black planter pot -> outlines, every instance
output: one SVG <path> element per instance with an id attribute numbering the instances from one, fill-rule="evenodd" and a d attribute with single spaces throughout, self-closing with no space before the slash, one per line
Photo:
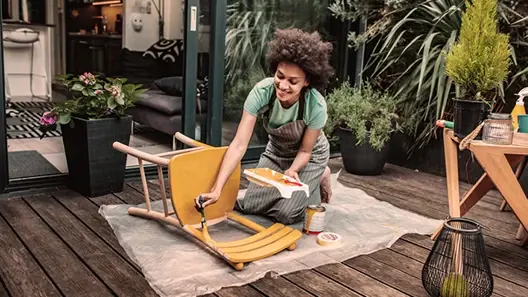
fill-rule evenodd
<path id="1" fill-rule="evenodd" d="M 462 100 L 454 99 L 454 135 L 460 138 L 463 138 L 472 132 L 482 121 L 486 119 L 489 113 L 489 109 L 485 103 L 481 101 L 476 101 Z M 480 139 L 480 135 L 475 139 Z"/>
<path id="2" fill-rule="evenodd" d="M 132 116 L 126 116 L 119 118 L 110 118 L 93 120 L 89 120 L 73 117 L 70 123 L 66 125 L 61 125 L 61 129 L 63 134 L 63 140 L 69 173 L 69 188 L 89 197 L 94 197 L 123 191 L 124 177 L 126 169 L 126 155 L 115 150 L 112 145 L 116 141 L 128 145 L 130 140 Z"/>
<path id="3" fill-rule="evenodd" d="M 352 131 L 340 128 L 336 131 L 340 141 L 340 150 L 345 170 L 349 173 L 359 175 L 377 175 L 381 174 L 389 156 L 390 148 L 390 139 L 381 151 L 376 151 L 369 143 L 368 138 L 362 145 L 357 145 L 357 139 Z"/>

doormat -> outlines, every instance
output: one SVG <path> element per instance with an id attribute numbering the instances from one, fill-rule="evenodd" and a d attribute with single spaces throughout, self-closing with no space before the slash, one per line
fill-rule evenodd
<path id="1" fill-rule="evenodd" d="M 44 112 L 49 111 L 57 104 L 53 102 L 12 102 L 10 108 L 13 112 L 8 113 L 8 117 L 6 118 L 7 136 L 8 139 L 20 139 L 39 138 L 44 134 L 39 129 L 40 123 L 40 119 Z M 155 130 L 147 126 L 136 124 L 134 127 L 134 134 L 145 134 L 160 133 Z M 46 137 L 61 137 L 62 135 L 59 124 L 56 130 L 47 132 Z"/>
<path id="2" fill-rule="evenodd" d="M 317 244 L 315 236 L 303 234 L 294 251 L 283 251 L 271 257 L 250 263 L 241 271 L 236 271 L 222 259 L 198 243 L 193 237 L 175 227 L 154 221 L 128 215 L 127 211 L 132 205 L 102 205 L 99 211 L 112 227 L 119 242 L 131 259 L 139 265 L 152 288 L 162 297 L 181 297 L 194 296 L 212 293 L 224 287 L 244 285 L 255 281 L 270 273 L 278 275 L 314 268 L 325 264 L 338 263 L 357 256 L 372 253 L 389 247 L 402 236 L 408 233 L 425 234 L 432 234 L 442 222 L 400 209 L 388 203 L 375 199 L 359 189 L 347 187 L 337 181 L 338 174 L 332 174 L 333 203 L 324 205 L 327 209 L 325 231 L 335 232 L 342 236 L 342 243 L 338 246 L 322 246 Z M 218 241 L 230 241 L 249 236 L 240 226 L 227 221 L 209 227 L 211 237 Z M 267 228 L 273 223 L 264 217 L 243 215 Z M 163 212 L 162 201 L 155 201 L 150 203 L 155 210 Z M 302 222 L 291 227 L 302 230 Z M 245 190 L 241 190 L 238 197 L 243 197 Z M 144 208 L 144 203 L 139 206 Z"/>
<path id="3" fill-rule="evenodd" d="M 41 154 L 36 151 L 16 151 L 14 152 L 8 152 L 9 179 L 14 179 L 41 176 L 61 174 L 61 172 L 55 167 L 45 158 Z"/>
<path id="4" fill-rule="evenodd" d="M 39 129 L 40 123 L 40 119 L 44 112 L 49 111 L 55 106 L 55 102 L 12 102 L 10 108 L 16 111 L 8 113 L 8 117 L 6 118 L 7 138 L 10 139 L 18 139 L 39 138 L 44 134 Z M 61 137 L 60 127 L 58 127 L 56 131 L 47 132 L 46 137 Z"/>

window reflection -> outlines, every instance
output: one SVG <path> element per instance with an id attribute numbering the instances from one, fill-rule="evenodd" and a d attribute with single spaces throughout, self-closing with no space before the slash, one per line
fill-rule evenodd
<path id="1" fill-rule="evenodd" d="M 50 23 L 46 16 L 47 10 L 47 1 L 41 0 L 2 0 L 2 16 L 4 21 L 10 21 L 23 22 L 35 24 L 43 24 Z"/>

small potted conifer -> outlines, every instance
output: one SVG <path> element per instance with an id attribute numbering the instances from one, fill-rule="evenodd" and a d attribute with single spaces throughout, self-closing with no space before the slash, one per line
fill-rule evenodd
<path id="1" fill-rule="evenodd" d="M 454 99 L 454 132 L 457 137 L 463 138 L 475 129 L 493 108 L 494 102 L 501 84 L 508 75 L 510 49 L 509 48 L 509 36 L 498 32 L 497 17 L 497 0 L 475 0 L 466 2 L 466 10 L 463 16 L 459 39 L 451 48 L 446 56 L 446 73 L 456 85 L 456 99 Z"/>

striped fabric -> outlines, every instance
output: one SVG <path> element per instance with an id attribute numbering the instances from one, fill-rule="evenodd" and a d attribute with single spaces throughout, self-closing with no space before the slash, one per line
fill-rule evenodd
<path id="1" fill-rule="evenodd" d="M 40 123 L 40 118 L 44 112 L 51 110 L 56 105 L 52 102 L 47 102 L 34 101 L 30 102 L 11 102 L 11 108 L 17 112 L 9 113 L 6 121 L 7 139 L 17 139 L 38 138 L 44 133 L 39 130 Z M 57 137 L 61 136 L 60 128 L 59 131 L 51 131 L 47 133 L 47 137 Z"/>
<path id="2" fill-rule="evenodd" d="M 312 152 L 311 160 L 299 174 L 301 181 L 309 185 L 310 191 L 309 197 L 302 191 L 294 192 L 291 198 L 287 199 L 281 197 L 278 189 L 259 186 L 253 183 L 249 184 L 245 197 L 238 200 L 235 209 L 244 213 L 251 214 L 265 215 L 280 223 L 287 224 L 292 224 L 303 220 L 305 208 L 309 205 L 321 203 L 320 179 L 327 165 L 329 158 L 330 145 L 322 131 Z M 300 104 L 298 119 L 275 129 L 268 128 L 268 122 L 269 108 L 262 110 L 264 126 L 269 135 L 269 140 L 265 152 L 261 155 L 257 168 L 269 168 L 283 173 L 291 166 L 300 147 L 306 126 L 304 120 L 302 119 L 304 104 Z M 302 101 L 304 96 L 300 96 Z"/>

